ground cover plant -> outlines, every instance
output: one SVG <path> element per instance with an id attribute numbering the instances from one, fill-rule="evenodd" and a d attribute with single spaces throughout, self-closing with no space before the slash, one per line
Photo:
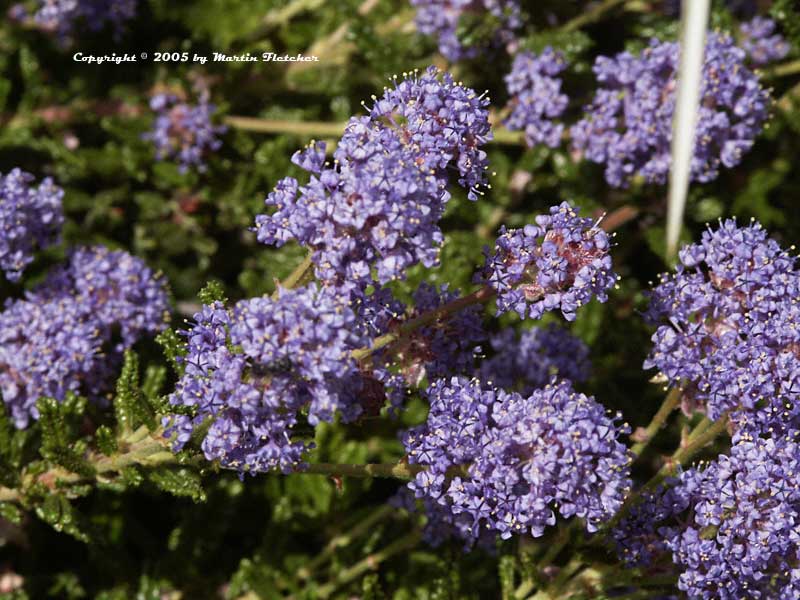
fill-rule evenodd
<path id="1" fill-rule="evenodd" d="M 800 598 L 800 266 L 795 245 L 800 237 L 796 159 L 800 146 L 800 10 L 792 0 L 712 2 L 697 63 L 696 119 L 683 119 L 689 4 L 662 0 L 535 1 L 511 0 L 198 0 L 26 0 L 3 7 L 0 43 L 0 596 L 10 598 L 439 599 Z M 676 242 L 671 238 L 680 168 L 690 182 Z M 682 165 L 677 149 L 684 122 L 691 123 L 690 156 Z"/>

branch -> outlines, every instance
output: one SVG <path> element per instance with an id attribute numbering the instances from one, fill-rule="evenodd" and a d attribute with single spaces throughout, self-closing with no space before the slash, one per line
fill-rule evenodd
<path id="1" fill-rule="evenodd" d="M 414 531 L 390 544 L 381 550 L 369 555 L 351 567 L 338 572 L 332 581 L 319 587 L 316 592 L 316 597 L 323 599 L 330 597 L 338 588 L 356 579 L 368 571 L 376 569 L 380 563 L 397 554 L 416 546 L 421 537 L 418 531 Z"/>
<path id="2" fill-rule="evenodd" d="M 667 419 L 674 409 L 680 405 L 682 391 L 674 387 L 667 395 L 656 414 L 644 430 L 642 441 L 636 444 L 631 448 L 631 452 L 636 456 L 640 456 L 664 424 Z"/>
<path id="3" fill-rule="evenodd" d="M 298 471 L 299 474 L 306 474 L 363 478 L 375 477 L 382 478 L 412 479 L 418 473 L 424 470 L 425 466 L 402 463 L 385 463 L 351 464 L 316 463 L 310 464 L 302 471 Z"/>
<path id="4" fill-rule="evenodd" d="M 72 484 L 88 481 L 105 481 L 110 473 L 117 473 L 132 465 L 140 465 L 149 467 L 178 462 L 177 456 L 169 450 L 169 441 L 164 437 L 162 428 L 151 431 L 144 425 L 120 441 L 121 451 L 109 456 L 92 450 L 85 459 L 94 467 L 94 477 L 88 478 L 58 466 L 37 475 L 22 474 L 20 489 L 13 489 L 0 486 L 0 501 L 21 503 L 25 495 L 24 490 L 41 483 L 50 489 L 55 489 L 58 484 Z"/>
<path id="5" fill-rule="evenodd" d="M 670 459 L 662 467 L 650 481 L 648 481 L 642 489 L 652 489 L 658 486 L 663 480 L 677 472 L 678 468 L 684 465 L 694 458 L 705 446 L 712 442 L 727 429 L 728 421 L 728 416 L 726 415 L 714 422 L 697 435 L 690 435 L 687 444 L 674 453 Z M 698 426 L 698 428 L 704 425 L 702 421 Z"/>
<path id="6" fill-rule="evenodd" d="M 348 531 L 332 538 L 320 553 L 297 571 L 297 577 L 302 580 L 306 580 L 310 578 L 314 571 L 332 557 L 336 550 L 349 544 L 355 539 L 370 531 L 376 524 L 394 513 L 396 509 L 388 503 L 384 503 L 360 521 Z"/>
<path id="7" fill-rule="evenodd" d="M 344 132 L 348 122 L 307 121 L 266 119 L 242 116 L 227 116 L 222 121 L 227 125 L 235 129 L 258 133 L 295 135 L 299 137 L 318 138 L 339 138 Z M 492 127 L 493 138 L 488 143 L 511 145 L 525 145 L 523 132 L 512 131 L 502 127 Z"/>
<path id="8" fill-rule="evenodd" d="M 559 28 L 564 32 L 570 32 L 579 29 L 600 19 L 607 12 L 625 3 L 628 0 L 605 0 L 592 9 L 583 13 L 568 21 Z"/>
<path id="9" fill-rule="evenodd" d="M 789 62 L 775 66 L 765 71 L 765 77 L 770 78 L 778 78 L 791 75 L 800 74 L 800 60 L 794 60 Z"/>
<path id="10" fill-rule="evenodd" d="M 344 131 L 346 123 L 314 121 L 274 120 L 240 116 L 228 116 L 223 119 L 224 124 L 236 129 L 260 133 L 289 134 L 305 137 L 340 137 Z"/>
<path id="11" fill-rule="evenodd" d="M 485 303 L 492 299 L 496 292 L 490 286 L 486 286 L 469 295 L 457 298 L 435 309 L 426 312 L 400 325 L 396 331 L 383 335 L 375 339 L 370 347 L 361 348 L 353 351 L 352 356 L 357 360 L 363 360 L 375 352 L 399 340 L 405 335 L 414 331 L 419 328 L 448 317 L 474 304 Z"/>
<path id="12" fill-rule="evenodd" d="M 668 477 L 675 474 L 679 468 L 689 462 L 707 445 L 716 439 L 719 435 L 725 431 L 728 423 L 728 416 L 726 415 L 707 426 L 707 420 L 701 421 L 687 438 L 686 443 L 673 454 L 650 480 L 627 498 L 620 509 L 614 516 L 602 529 L 600 534 L 605 535 L 611 530 L 624 518 L 640 497 L 643 492 L 653 490 Z"/>
<path id="13" fill-rule="evenodd" d="M 279 287 L 288 290 L 295 288 L 313 274 L 313 251 L 309 251 L 303 261 L 282 281 L 276 281 L 276 289 L 273 295 L 273 299 L 277 298 Z"/>

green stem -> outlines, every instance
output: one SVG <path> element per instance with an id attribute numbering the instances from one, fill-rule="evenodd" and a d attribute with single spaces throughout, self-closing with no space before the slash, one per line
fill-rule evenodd
<path id="1" fill-rule="evenodd" d="M 416 546 L 420 539 L 420 533 L 415 531 L 395 541 L 379 551 L 369 555 L 351 567 L 338 572 L 332 581 L 319 587 L 316 591 L 316 597 L 323 599 L 330 597 L 340 587 L 356 579 L 368 571 L 376 569 L 380 563 L 397 554 Z"/>
<path id="2" fill-rule="evenodd" d="M 308 580 L 315 570 L 328 561 L 339 548 L 349 545 L 354 540 L 369 532 L 376 524 L 394 513 L 396 509 L 387 503 L 381 505 L 364 518 L 358 521 L 356 525 L 346 532 L 333 537 L 319 554 L 315 557 L 305 566 L 300 568 L 297 573 L 297 577 L 302 580 Z"/>
<path id="3" fill-rule="evenodd" d="M 591 10 L 585 12 L 577 16 L 564 24 L 560 29 L 561 31 L 568 32 L 577 30 L 600 19 L 605 13 L 625 3 L 628 0 L 605 0 L 598 4 Z"/>
<path id="4" fill-rule="evenodd" d="M 313 252 L 310 251 L 301 263 L 284 279 L 276 284 L 276 290 L 273 294 L 273 298 L 277 298 L 278 290 L 277 288 L 282 288 L 288 290 L 292 289 L 303 282 L 313 271 Z"/>
<path id="5" fill-rule="evenodd" d="M 798 83 L 781 96 L 781 97 L 776 103 L 777 107 L 784 111 L 790 111 L 793 107 L 800 97 L 800 83 Z"/>
<path id="6" fill-rule="evenodd" d="M 257 133 L 278 134 L 286 134 L 309 138 L 339 138 L 345 132 L 346 122 L 306 121 L 265 119 L 241 116 L 228 116 L 222 121 L 231 128 Z M 510 145 L 525 145 L 523 132 L 511 131 L 502 127 L 496 127 L 492 129 L 493 138 L 490 143 Z"/>
<path id="7" fill-rule="evenodd" d="M 486 286 L 469 295 L 457 298 L 433 310 L 424 313 L 402 324 L 394 331 L 381 336 L 375 339 L 370 347 L 361 348 L 353 351 L 352 356 L 357 360 L 362 360 L 368 357 L 373 353 L 399 340 L 405 335 L 414 331 L 419 328 L 433 323 L 456 313 L 471 305 L 488 302 L 497 293 L 491 288 Z"/>
<path id="8" fill-rule="evenodd" d="M 615 527 L 634 505 L 643 492 L 653 490 L 668 477 L 676 472 L 679 466 L 685 465 L 707 445 L 713 441 L 726 430 L 728 420 L 727 415 L 706 427 L 705 419 L 692 431 L 683 447 L 679 448 L 649 481 L 626 499 L 621 508 L 607 524 L 601 529 L 601 535 L 607 533 Z"/>
<path id="9" fill-rule="evenodd" d="M 401 463 L 338 464 L 331 463 L 316 463 L 308 465 L 306 469 L 298 473 L 319 475 L 364 478 L 374 477 L 383 478 L 412 479 L 418 473 L 424 470 L 424 466 Z"/>
<path id="10" fill-rule="evenodd" d="M 19 502 L 21 499 L 19 492 L 15 489 L 0 486 L 0 502 Z"/>
<path id="11" fill-rule="evenodd" d="M 95 475 L 92 480 L 104 480 L 106 475 L 136 464 L 149 467 L 177 462 L 176 456 L 169 450 L 168 441 L 163 437 L 161 428 L 153 432 L 143 426 L 121 441 L 121 450 L 110 457 L 92 451 L 86 458 L 94 468 Z M 86 477 L 57 466 L 50 469 L 36 476 L 23 475 L 21 489 L 23 490 L 37 483 L 44 483 L 50 487 L 54 487 L 56 483 L 74 484 L 87 480 Z M 24 491 L 0 486 L 0 501 L 23 502 Z"/>
<path id="12" fill-rule="evenodd" d="M 237 116 L 228 116 L 224 118 L 224 123 L 232 128 L 259 133 L 290 134 L 302 137 L 340 137 L 344 131 L 346 123 L 311 121 L 277 120 Z"/>
<path id="13" fill-rule="evenodd" d="M 667 395 L 656 414 L 644 430 L 642 441 L 637 443 L 631 448 L 631 452 L 637 457 L 641 455 L 658 432 L 674 409 L 680 405 L 682 392 L 678 388 L 673 388 Z"/>
<path id="14" fill-rule="evenodd" d="M 708 417 L 704 417 L 695 427 L 689 434 L 683 442 L 683 446 L 690 444 L 695 440 L 709 428 L 714 422 L 710 419 Z"/>
<path id="15" fill-rule="evenodd" d="M 798 59 L 772 67 L 766 71 L 766 76 L 769 78 L 778 78 L 791 75 L 800 74 L 800 59 Z"/>
<path id="16" fill-rule="evenodd" d="M 619 596 L 614 596 L 615 600 L 647 600 L 651 598 L 655 595 L 653 589 L 647 590 L 638 590 Z"/>
<path id="17" fill-rule="evenodd" d="M 290 134 L 306 137 L 339 137 L 344 130 L 346 123 L 339 123 L 261 119 L 241 116 L 229 116 L 224 119 L 225 124 L 236 129 L 261 133 Z M 565 32 L 573 31 L 598 20 L 611 10 L 625 3 L 628 0 L 605 0 L 591 9 L 566 22 L 560 29 Z M 313 5 L 317 0 L 295 0 L 287 7 L 270 15 L 272 21 L 283 23 L 299 11 L 307 10 L 309 5 Z M 511 131 L 501 127 L 493 128 L 493 142 L 500 144 L 524 145 L 524 137 L 521 132 Z M 395 30 L 401 25 L 408 22 L 413 15 L 413 11 L 408 11 L 385 25 L 379 32 Z M 342 43 L 341 38 L 347 30 L 340 27 L 331 36 L 340 47 Z M 370 10 L 375 3 L 365 3 L 365 12 Z M 296 63 L 303 68 L 315 63 Z"/>
<path id="18" fill-rule="evenodd" d="M 648 588 L 675 587 L 676 574 L 662 574 L 656 575 L 651 572 L 645 577 L 639 569 L 630 567 L 617 563 L 611 564 L 596 564 L 584 570 L 577 579 L 576 584 L 581 586 L 584 591 L 592 590 L 597 593 L 608 589 L 609 583 L 612 588 L 632 587 L 641 588 Z"/>
<path id="19" fill-rule="evenodd" d="M 574 520 L 567 525 L 562 525 L 557 537 L 549 546 L 546 552 L 536 564 L 535 570 L 539 575 L 543 571 L 545 567 L 549 566 L 570 541 L 573 530 L 579 527 L 579 521 Z M 528 579 L 524 580 L 514 593 L 514 597 L 518 600 L 524 600 L 537 585 L 541 586 L 541 582 L 530 576 Z"/>
<path id="20" fill-rule="evenodd" d="M 163 431 L 159 429 L 153 432 L 148 431 L 146 436 L 128 445 L 125 451 L 111 456 L 100 456 L 92 461 L 98 474 L 119 471 L 135 464 L 146 466 L 153 466 L 166 463 L 176 462 L 176 456 L 168 449 L 168 441 L 162 435 Z M 136 439 L 141 428 L 134 435 Z"/>
<path id="21" fill-rule="evenodd" d="M 263 25 L 266 30 L 275 27 L 285 25 L 296 16 L 304 12 L 310 12 L 315 10 L 324 4 L 324 0 L 293 0 L 286 5 L 269 11 L 263 19 Z"/>
<path id="22" fill-rule="evenodd" d="M 571 537 L 572 523 L 568 526 L 564 526 L 557 539 L 549 548 L 538 563 L 536 568 L 540 571 L 551 564 L 553 561 L 568 543 Z"/>
<path id="23" fill-rule="evenodd" d="M 520 131 L 513 131 L 503 127 L 492 127 L 492 140 L 488 143 L 494 143 L 504 145 L 515 145 L 524 146 L 526 143 L 524 137 L 524 133 Z"/>
<path id="24" fill-rule="evenodd" d="M 579 558 L 574 558 L 560 570 L 558 574 L 549 588 L 552 596 L 557 598 L 561 596 L 561 592 L 566 584 L 571 579 L 580 571 L 584 568 L 584 561 Z"/>
<path id="25" fill-rule="evenodd" d="M 513 597 L 517 600 L 523 600 L 533 591 L 536 584 L 533 579 L 529 578 L 520 584 L 515 591 Z"/>
<path id="26" fill-rule="evenodd" d="M 707 445 L 713 441 L 726 430 L 728 423 L 727 415 L 712 423 L 709 427 L 705 427 L 705 423 L 701 422 L 688 438 L 688 443 L 673 454 L 670 460 L 665 464 L 661 468 L 651 480 L 647 482 L 642 489 L 652 489 L 656 487 L 666 478 L 676 473 L 679 467 L 684 465 L 690 461 Z M 702 425 L 704 428 L 701 433 L 694 434 Z"/>

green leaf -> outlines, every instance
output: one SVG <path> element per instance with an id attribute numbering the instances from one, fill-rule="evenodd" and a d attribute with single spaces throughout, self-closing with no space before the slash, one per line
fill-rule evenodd
<path id="1" fill-rule="evenodd" d="M 231 579 L 227 598 L 232 599 L 242 596 L 249 592 L 254 592 L 261 600 L 277 600 L 285 596 L 278 591 L 275 581 L 281 576 L 275 568 L 257 558 L 252 559 L 248 558 L 242 559 L 237 570 Z"/>
<path id="2" fill-rule="evenodd" d="M 75 573 L 63 572 L 55 575 L 55 581 L 48 590 L 48 594 L 52 597 L 64 598 L 71 600 L 75 600 L 86 597 L 86 592 L 80 582 L 78 577 Z"/>
<path id="3" fill-rule="evenodd" d="M 5 410 L 0 410 L 0 483 L 12 488 L 18 484 L 19 476 L 19 471 L 22 465 L 26 447 L 34 432 L 34 429 L 24 430 L 16 430 Z"/>
<path id="4" fill-rule="evenodd" d="M 538 54 L 550 47 L 562 53 L 565 59 L 569 63 L 573 63 L 592 46 L 593 42 L 587 34 L 579 30 L 567 32 L 554 30 L 549 31 L 539 31 L 521 40 L 520 44 L 522 48 Z"/>
<path id="5" fill-rule="evenodd" d="M 785 214 L 770 203 L 770 198 L 784 181 L 792 176 L 792 161 L 783 159 L 776 159 L 768 167 L 755 171 L 748 179 L 746 184 L 736 196 L 733 203 L 733 213 L 743 217 L 747 216 L 756 218 L 765 226 L 783 225 L 785 221 Z"/>
<path id="6" fill-rule="evenodd" d="M 42 457 L 84 477 L 94 477 L 94 468 L 83 456 L 83 452 L 73 447 L 72 442 L 77 436 L 77 425 L 72 422 L 84 412 L 86 400 L 72 394 L 68 394 L 62 403 L 52 398 L 41 398 L 37 403 L 42 439 L 41 445 L 39 450 Z"/>
<path id="7" fill-rule="evenodd" d="M 63 495 L 54 493 L 47 496 L 42 504 L 36 508 L 36 514 L 45 522 L 51 525 L 56 531 L 65 533 L 84 543 L 88 543 L 90 539 L 89 535 L 84 530 L 81 516 Z"/>
<path id="8" fill-rule="evenodd" d="M 166 379 L 167 371 L 166 367 L 162 365 L 149 365 L 146 370 L 144 380 L 141 387 L 143 395 L 157 414 L 163 409 L 164 400 L 160 393 Z"/>
<path id="9" fill-rule="evenodd" d="M 502 597 L 504 600 L 513 598 L 515 589 L 514 585 L 514 577 L 516 569 L 516 561 L 513 555 L 505 555 L 500 557 L 498 565 L 498 572 L 501 588 Z"/>
<path id="10" fill-rule="evenodd" d="M 661 258 L 665 264 L 672 264 L 673 259 L 667 255 L 667 251 L 665 231 L 665 227 L 656 225 L 649 228 L 645 231 L 645 240 L 651 251 Z M 691 234 L 684 226 L 680 231 L 678 248 L 691 241 Z"/>
<path id="11" fill-rule="evenodd" d="M 51 449 L 45 454 L 43 451 L 43 456 L 68 470 L 85 478 L 93 478 L 96 473 L 94 466 L 73 448 L 65 447 Z"/>
<path id="12" fill-rule="evenodd" d="M 139 486 L 144 482 L 144 477 L 142 474 L 141 468 L 135 465 L 133 465 L 123 469 L 120 473 L 121 479 L 124 486 L 134 488 Z"/>
<path id="13" fill-rule="evenodd" d="M 21 510 L 15 504 L 8 502 L 0 502 L 0 517 L 4 518 L 12 523 L 17 524 L 21 523 L 23 514 Z"/>
<path id="14" fill-rule="evenodd" d="M 380 584 L 380 579 L 377 574 L 369 574 L 364 577 L 362 581 L 362 600 L 382 600 L 387 597 Z"/>
<path id="15" fill-rule="evenodd" d="M 39 414 L 39 422 L 42 438 L 42 449 L 46 452 L 48 449 L 61 447 L 67 444 L 67 437 L 66 425 L 63 421 L 58 402 L 53 398 L 41 398 L 37 403 L 37 407 Z"/>
<path id="16" fill-rule="evenodd" d="M 206 494 L 202 487 L 200 476 L 195 472 L 186 468 L 162 468 L 148 472 L 148 479 L 162 490 L 176 496 L 184 497 L 188 497 L 197 502 L 204 502 L 206 499 Z"/>
<path id="17" fill-rule="evenodd" d="M 97 447 L 105 456 L 110 456 L 118 451 L 118 442 L 115 432 L 110 427 L 103 425 L 98 428 L 95 433 L 95 438 Z"/>
<path id="18" fill-rule="evenodd" d="M 216 302 L 226 303 L 227 299 L 223 285 L 218 280 L 209 280 L 206 284 L 198 293 L 198 297 L 201 303 L 205 305 L 210 305 Z"/>
<path id="19" fill-rule="evenodd" d="M 156 425 L 153 411 L 150 405 L 145 399 L 139 387 L 139 363 L 137 355 L 132 350 L 126 350 L 123 361 L 123 366 L 117 382 L 114 403 L 119 432 L 123 435 L 131 432 L 141 424 L 146 424 L 153 430 Z"/>
<path id="20" fill-rule="evenodd" d="M 179 358 L 185 355 L 186 351 L 184 342 L 175 330 L 168 328 L 161 332 L 156 338 L 156 342 L 160 345 L 165 356 L 172 367 L 174 372 L 178 375 L 182 375 L 184 368 Z"/>
<path id="21" fill-rule="evenodd" d="M 795 0 L 775 0 L 772 4 L 770 11 L 770 15 L 776 19 L 794 48 L 800 47 L 800 9 Z"/>

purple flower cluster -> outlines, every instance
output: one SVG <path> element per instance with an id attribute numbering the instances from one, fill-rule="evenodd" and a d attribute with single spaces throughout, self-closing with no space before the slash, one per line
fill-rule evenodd
<path id="1" fill-rule="evenodd" d="M 4 176 L 0 173 L 0 269 L 10 281 L 18 281 L 23 271 L 33 260 L 33 255 L 36 248 L 42 249 L 52 245 L 59 241 L 64 218 L 62 208 L 63 191 L 53 183 L 50 178 L 45 178 L 38 187 L 32 186 L 35 177 L 16 168 Z"/>
<path id="2" fill-rule="evenodd" d="M 160 160 L 175 160 L 179 163 L 181 172 L 186 172 L 193 168 L 201 172 L 206 170 L 204 159 L 207 154 L 220 148 L 221 142 L 218 137 L 226 131 L 226 127 L 212 124 L 212 118 L 216 108 L 214 104 L 209 103 L 208 92 L 201 93 L 197 105 L 187 104 L 174 94 L 168 93 L 157 94 L 151 98 L 150 107 L 156 114 L 153 129 L 142 137 L 146 140 L 152 141 L 156 150 L 156 157 Z"/>
<path id="3" fill-rule="evenodd" d="M 410 463 L 426 466 L 408 486 L 435 517 L 428 533 L 430 542 L 437 543 L 446 532 L 460 536 L 469 545 L 489 532 L 508 538 L 515 534 L 529 533 L 537 538 L 556 521 L 555 509 L 565 518 L 574 516 L 584 519 L 587 531 L 594 531 L 619 508 L 630 486 L 628 452 L 618 438 L 628 432 L 628 427 L 619 424 L 593 399 L 574 392 L 567 381 L 549 385 L 527 397 L 518 394 L 485 389 L 479 381 L 454 378 L 435 382 L 427 390 L 431 407 L 427 423 L 406 433 L 403 440 Z"/>
<path id="4" fill-rule="evenodd" d="M 531 394 L 534 390 L 544 387 L 555 376 L 575 382 L 582 382 L 588 379 L 591 368 L 588 347 L 578 338 L 570 334 L 568 330 L 554 324 L 524 331 L 519 335 L 510 327 L 491 337 L 490 344 L 496 354 L 481 363 L 477 376 L 489 385 L 505 389 L 514 389 L 523 394 Z"/>
<path id="5" fill-rule="evenodd" d="M 744 598 L 796 598 L 800 593 L 800 540 L 797 533 L 797 524 L 800 519 L 800 487 L 796 482 L 800 461 L 800 448 L 794 434 L 791 438 L 760 439 L 743 436 L 735 440 L 730 456 L 722 455 L 707 465 L 688 470 L 666 487 L 648 495 L 614 531 L 622 557 L 633 563 L 647 565 L 664 552 L 670 552 L 679 572 L 678 587 L 691 598 L 733 600 Z"/>
<path id="6" fill-rule="evenodd" d="M 243 472 L 261 472 L 278 468 L 287 473 L 302 467 L 302 453 L 312 445 L 292 438 L 292 431 L 302 417 L 313 427 L 321 421 L 331 421 L 337 411 L 347 421 L 357 418 L 362 410 L 358 397 L 365 383 L 350 352 L 368 342 L 360 333 L 355 314 L 342 297 L 330 289 L 311 286 L 294 290 L 280 289 L 277 298 L 261 297 L 240 301 L 230 310 L 218 303 L 208 306 L 194 316 L 195 324 L 184 334 L 188 341 L 188 352 L 184 359 L 186 369 L 170 399 L 171 405 L 191 410 L 193 415 L 179 414 L 164 419 L 167 435 L 175 435 L 173 447 L 178 450 L 187 442 L 195 428 L 212 419 L 201 446 L 207 458 Z"/>
<path id="7" fill-rule="evenodd" d="M 628 512 L 611 531 L 616 547 L 617 554 L 626 565 L 638 567 L 649 567 L 668 551 L 668 541 L 664 534 L 664 528 L 674 524 L 675 518 L 688 508 L 687 498 L 680 487 L 675 485 L 676 481 L 673 477 L 654 490 L 639 490 L 636 501 Z"/>
<path id="8" fill-rule="evenodd" d="M 626 186 L 635 175 L 651 183 L 664 183 L 670 168 L 670 146 L 676 95 L 676 74 L 679 50 L 678 43 L 654 41 L 637 56 L 624 52 L 614 58 L 598 57 L 593 69 L 601 86 L 596 92 L 592 103 L 586 107 L 586 116 L 571 128 L 572 147 L 588 160 L 605 165 L 605 178 L 614 187 Z M 693 181 L 707 182 L 716 178 L 721 166 L 734 167 L 752 146 L 768 117 L 769 95 L 760 83 L 758 76 L 745 65 L 746 52 L 737 47 L 730 36 L 713 32 L 708 35 L 701 88 L 701 97 L 691 175 Z"/>
<path id="9" fill-rule="evenodd" d="M 607 291 L 617 282 L 617 276 L 612 271 L 609 236 L 590 219 L 579 217 L 576 211 L 566 203 L 550 208 L 550 215 L 536 216 L 536 223 L 517 230 L 502 230 L 493 253 L 485 249 L 486 260 L 480 280 L 486 281 L 497 293 L 498 314 L 514 309 L 524 319 L 526 315 L 538 320 L 547 311 L 560 309 L 566 319 L 574 320 L 578 308 L 596 296 L 601 303 L 607 300 Z"/>
<path id="10" fill-rule="evenodd" d="M 509 130 L 524 130 L 526 143 L 530 148 L 541 143 L 553 148 L 560 146 L 564 125 L 552 121 L 562 115 L 568 104 L 568 97 L 561 92 L 561 79 L 555 77 L 566 68 L 566 63 L 562 55 L 548 47 L 539 56 L 527 51 L 518 53 L 514 60 L 511 72 L 504 78 L 511 99 L 509 104 L 510 114 L 504 123 Z"/>
<path id="11" fill-rule="evenodd" d="M 256 217 L 256 230 L 259 242 L 280 246 L 292 239 L 312 249 L 317 278 L 326 284 L 354 290 L 404 277 L 407 268 L 420 262 L 428 267 L 436 265 L 443 238 L 438 224 L 450 195 L 447 190 L 451 171 L 458 172 L 458 183 L 468 189 L 469 198 L 476 199 L 477 187 L 486 183 L 487 157 L 481 147 L 490 137 L 487 107 L 488 100 L 453 82 L 452 78 L 432 67 L 419 77 L 415 74 L 398 83 L 375 102 L 368 117 L 351 118 L 335 152 L 333 165 L 325 162 L 325 145 L 319 142 L 294 155 L 292 161 L 312 174 L 308 184 L 301 186 L 293 177 L 281 180 L 265 202 L 277 209 L 274 213 Z"/>
<path id="12" fill-rule="evenodd" d="M 70 36 L 80 23 L 84 23 L 91 31 L 99 31 L 108 23 L 112 25 L 116 34 L 120 34 L 123 24 L 135 16 L 137 5 L 137 0 L 42 0 L 40 7 L 34 16 L 36 23 L 43 29 L 57 33 L 62 38 Z"/>
<path id="13" fill-rule="evenodd" d="M 740 29 L 742 36 L 741 45 L 754 65 L 762 66 L 784 58 L 790 52 L 790 45 L 780 34 L 775 32 L 776 24 L 772 19 L 758 16 L 749 21 L 741 24 Z"/>
<path id="14" fill-rule="evenodd" d="M 0 394 L 17 427 L 23 428 L 39 416 L 35 404 L 39 398 L 46 396 L 61 400 L 70 392 L 86 395 L 91 399 L 100 400 L 112 381 L 113 368 L 124 350 L 143 337 L 163 329 L 168 317 L 168 301 L 164 282 L 140 260 L 125 253 L 99 246 L 74 249 L 66 264 L 52 271 L 44 282 L 26 294 L 24 299 L 9 301 L 0 315 Z"/>
<path id="15" fill-rule="evenodd" d="M 796 483 L 800 453 L 797 396 L 800 391 L 800 275 L 796 261 L 756 223 L 741 228 L 733 219 L 705 232 L 700 242 L 682 248 L 676 274 L 664 275 L 652 294 L 647 319 L 660 325 L 653 337 L 654 347 L 644 367 L 657 367 L 669 383 L 682 391 L 685 411 L 700 408 L 715 420 L 730 412 L 734 434 L 731 453 L 686 471 L 653 491 L 646 491 L 614 531 L 619 553 L 626 562 L 638 565 L 664 565 L 658 558 L 670 552 L 679 575 L 678 587 L 693 599 L 794 598 L 800 594 L 800 546 L 796 528 L 800 517 L 800 486 Z"/>
<path id="16" fill-rule="evenodd" d="M 679 254 L 681 263 L 673 275 L 662 275 L 659 285 L 651 292 L 647 320 L 660 325 L 653 336 L 653 348 L 644 368 L 657 368 L 671 385 L 683 388 L 687 411 L 698 407 L 715 420 L 731 409 L 737 411 L 732 417 L 737 427 L 760 432 L 784 430 L 800 426 L 800 308 L 796 299 L 800 296 L 800 275 L 795 258 L 780 248 L 757 223 L 742 228 L 732 219 L 703 234 L 701 242 L 684 247 Z"/>
<path id="17" fill-rule="evenodd" d="M 520 28 L 522 24 L 520 6 L 518 0 L 411 0 L 411 4 L 417 8 L 416 23 L 417 29 L 424 34 L 437 36 L 439 50 L 444 57 L 451 61 L 476 58 L 485 50 L 514 42 L 514 31 Z M 466 46 L 460 35 L 463 26 L 472 29 L 471 41 Z"/>
<path id="18" fill-rule="evenodd" d="M 412 151 L 413 160 L 421 169 L 446 182 L 451 169 L 458 172 L 458 184 L 468 190 L 468 199 L 477 200 L 479 188 L 487 184 L 488 157 L 482 148 L 492 137 L 488 116 L 489 99 L 485 94 L 477 95 L 473 90 L 455 82 L 450 75 L 431 66 L 420 76 L 415 73 L 398 82 L 394 78 L 394 88 L 385 88 L 383 97 L 376 100 L 369 114 L 371 123 L 379 123 L 395 132 L 405 146 Z"/>

